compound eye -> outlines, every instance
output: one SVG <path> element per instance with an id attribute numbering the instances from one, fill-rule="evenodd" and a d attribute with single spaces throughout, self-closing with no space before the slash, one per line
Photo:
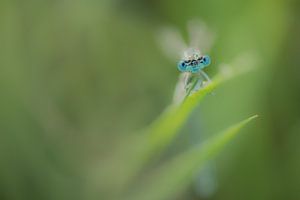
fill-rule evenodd
<path id="1" fill-rule="evenodd" d="M 181 61 L 178 63 L 178 67 L 179 71 L 184 72 L 186 70 L 187 64 L 183 61 Z"/>
<path id="2" fill-rule="evenodd" d="M 211 61 L 209 56 L 206 55 L 205 57 L 204 55 L 202 60 L 204 65 L 206 65 L 206 66 L 210 64 Z"/>

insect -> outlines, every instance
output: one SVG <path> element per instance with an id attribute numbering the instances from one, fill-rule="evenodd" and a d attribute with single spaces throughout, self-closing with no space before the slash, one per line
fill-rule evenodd
<path id="1" fill-rule="evenodd" d="M 179 63 L 178 64 L 177 68 L 178 66 L 179 71 L 183 72 L 181 76 L 180 77 L 179 84 L 181 85 L 178 85 L 176 90 L 180 91 L 181 86 L 181 90 L 185 89 L 185 95 L 189 95 L 192 91 L 193 92 L 200 90 L 206 83 L 210 83 L 211 81 L 209 77 L 203 70 L 206 67 L 211 63 L 211 58 L 207 55 L 201 55 L 200 50 L 199 50 L 195 48 L 188 48 L 188 49 L 184 51 L 183 56 Z"/>
<path id="2" fill-rule="evenodd" d="M 195 49 L 191 48 L 193 49 L 189 49 L 184 52 L 184 56 L 182 60 L 178 63 L 178 67 L 179 71 L 184 72 L 198 73 L 206 67 L 211 63 L 210 57 L 207 55 L 202 56 L 199 50 Z"/>
<path id="3" fill-rule="evenodd" d="M 209 76 L 204 72 L 204 68 L 210 65 L 211 61 L 209 56 L 201 53 L 201 51 L 207 52 L 212 45 L 214 38 L 214 34 L 209 31 L 205 24 L 197 20 L 193 20 L 188 23 L 188 27 L 189 43 L 187 44 L 184 40 L 182 36 L 177 29 L 168 28 L 162 29 L 159 39 L 159 43 L 162 49 L 168 57 L 172 60 L 178 60 L 177 67 L 180 72 L 182 72 L 180 76 L 174 92 L 174 97 L 173 99 L 175 104 L 180 104 L 184 100 L 186 96 L 203 88 L 206 84 L 211 82 Z"/>
<path id="4" fill-rule="evenodd" d="M 183 103 L 189 95 L 203 88 L 206 84 L 211 82 L 210 78 L 204 71 L 205 68 L 210 65 L 211 61 L 209 56 L 201 53 L 201 51 L 208 52 L 214 40 L 214 34 L 208 29 L 204 23 L 198 20 L 190 20 L 187 27 L 189 43 L 187 44 L 177 28 L 163 28 L 158 36 L 159 44 L 166 56 L 168 56 L 173 62 L 176 67 L 176 60 L 177 62 L 177 67 L 180 72 L 179 78 L 174 91 L 173 100 L 173 105 L 179 105 Z M 195 178 L 195 183 L 194 185 L 196 193 L 200 195 L 200 197 L 207 198 L 211 197 L 214 193 L 217 187 L 216 175 L 212 164 L 211 163 L 202 170 L 201 176 Z M 201 135 L 203 128 L 199 120 L 199 113 L 195 117 L 196 111 L 193 118 L 191 116 L 190 127 L 188 137 L 191 139 L 189 144 L 198 143 L 202 140 Z"/>

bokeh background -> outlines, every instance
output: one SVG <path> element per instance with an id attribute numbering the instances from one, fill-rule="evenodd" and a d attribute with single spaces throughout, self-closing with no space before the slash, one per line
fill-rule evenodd
<path id="1" fill-rule="evenodd" d="M 160 0 L 41 0 L 0 0 L 0 173 L 0 200 L 113 199 L 109 195 L 115 193 L 118 187 L 118 176 L 122 175 L 122 165 L 109 177 L 101 177 L 101 163 L 115 156 L 114 152 L 122 141 L 126 140 L 156 119 L 166 106 L 170 104 L 179 73 L 176 68 L 177 60 L 169 60 L 158 44 L 157 35 L 162 27 L 176 27 L 187 40 L 186 23 L 192 19 L 202 19 L 216 34 L 214 46 L 209 53 L 213 61 L 207 72 L 212 77 L 219 72 L 219 65 L 229 63 L 241 54 L 249 52 L 255 54 L 258 61 L 254 70 L 223 85 L 203 101 L 182 131 L 183 135 L 191 132 L 201 134 L 198 140 L 204 139 L 238 121 L 254 114 L 261 116 L 252 125 L 214 160 L 206 182 L 202 184 L 191 183 L 188 190 L 178 195 L 175 199 L 245 199 L 267 200 L 300 199 L 300 57 L 300 5 L 298 0 L 212 0 L 208 1 L 188 0 L 184 1 Z M 173 147 L 187 145 L 176 141 Z"/>

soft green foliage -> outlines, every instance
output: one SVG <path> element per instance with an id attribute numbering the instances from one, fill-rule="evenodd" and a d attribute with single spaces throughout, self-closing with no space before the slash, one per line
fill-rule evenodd
<path id="1" fill-rule="evenodd" d="M 223 147 L 236 136 L 236 135 L 243 127 L 257 116 L 253 116 L 233 126 L 222 132 L 200 145 L 196 147 L 191 148 L 185 152 L 177 156 L 167 163 L 162 166 L 151 175 L 148 181 L 135 189 L 136 193 L 128 199 L 132 200 L 158 200 L 169 199 L 175 196 L 183 190 L 192 179 L 193 176 L 211 159 L 218 153 L 222 151 Z"/>
<path id="2" fill-rule="evenodd" d="M 177 200 L 254 200 L 300 199 L 300 161 L 299 157 L 300 149 L 300 87 L 299 0 L 191 0 L 183 1 L 165 0 L 161 1 L 141 0 L 58 0 L 0 0 L 0 200 L 122 200 L 126 197 L 138 197 L 145 191 L 145 198 L 169 196 Z M 177 59 L 168 59 L 160 48 L 157 38 L 159 30 L 173 26 L 188 43 L 187 23 L 193 19 L 203 21 L 214 35 L 215 40 L 211 50 L 200 50 L 211 57 L 212 65 L 204 70 L 214 79 L 212 84 L 195 94 L 190 95 L 181 106 L 169 106 L 174 88 L 180 72 L 176 68 Z M 220 154 L 206 165 L 201 172 L 203 177 L 193 177 L 189 185 L 191 174 L 186 175 L 198 158 L 203 160 L 203 149 L 196 152 L 197 146 L 214 141 L 215 133 L 255 113 L 260 116 L 254 125 L 242 130 L 244 134 L 237 140 L 230 143 L 230 148 L 219 149 Z M 254 61 L 260 61 L 253 65 L 256 69 L 240 76 L 240 69 L 245 69 L 243 63 Z M 245 52 L 250 52 L 257 59 L 241 57 L 242 64 L 231 62 Z M 164 183 L 170 183 L 175 190 L 183 191 L 180 195 L 168 189 Z M 202 187 L 211 182 L 207 177 L 212 177 L 213 189 Z M 177 175 L 166 180 L 161 179 L 173 173 Z M 174 166 L 180 158 L 188 160 Z M 189 154 L 191 148 L 195 150 L 196 156 Z"/>
<path id="3" fill-rule="evenodd" d="M 227 73 L 221 72 L 214 78 L 212 82 L 200 90 L 192 94 L 187 96 L 184 100 L 182 104 L 178 105 L 172 105 L 145 131 L 149 136 L 149 144 L 146 148 L 144 156 L 146 160 L 147 159 L 158 152 L 165 148 L 172 140 L 176 135 L 180 129 L 184 124 L 192 112 L 196 107 L 203 99 L 207 95 L 212 93 L 214 89 L 226 81 L 231 79 L 238 75 L 239 75 L 248 71 L 251 69 L 253 63 L 248 63 L 241 65 L 236 66 L 234 62 L 230 67 L 226 67 Z"/>
<path id="4" fill-rule="evenodd" d="M 188 95 L 180 105 L 172 105 L 147 129 L 142 134 L 139 140 L 133 140 L 133 143 L 129 143 L 130 146 L 137 146 L 137 148 L 132 148 L 135 153 L 133 153 L 133 159 L 128 168 L 126 174 L 130 176 L 125 177 L 123 185 L 130 183 L 132 178 L 137 176 L 142 169 L 155 158 L 159 157 L 163 150 L 169 146 L 178 133 L 180 129 L 188 119 L 192 112 L 205 96 L 212 93 L 214 89 L 221 85 L 226 81 L 246 71 L 247 70 L 237 70 L 233 67 L 226 70 L 230 70 L 230 73 L 219 73 L 211 83 L 198 91 Z M 136 189 L 133 191 L 138 193 L 135 198 L 135 194 L 129 198 L 143 199 L 142 196 L 146 199 L 162 199 L 171 195 L 175 195 L 174 191 L 179 190 L 187 184 L 193 174 L 219 151 L 221 151 L 222 147 L 248 122 L 257 116 L 254 116 L 229 129 L 223 133 L 207 142 L 207 144 L 202 148 L 194 148 L 179 156 L 173 161 L 155 173 L 150 186 L 146 185 L 141 189 Z M 239 69 L 250 69 L 245 66 L 239 66 Z M 186 182 L 182 182 L 182 180 L 186 180 Z M 150 195 L 149 198 L 146 194 Z"/>

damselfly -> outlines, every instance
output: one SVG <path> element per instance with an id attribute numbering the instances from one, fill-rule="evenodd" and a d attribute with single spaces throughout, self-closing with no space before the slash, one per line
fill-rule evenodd
<path id="1" fill-rule="evenodd" d="M 173 100 L 173 105 L 179 105 L 191 94 L 201 89 L 211 82 L 210 78 L 203 70 L 212 62 L 209 56 L 201 53 L 203 52 L 208 52 L 212 44 L 214 36 L 206 27 L 205 24 L 195 20 L 188 23 L 189 45 L 186 44 L 177 29 L 168 28 L 164 28 L 159 36 L 159 44 L 163 49 L 165 54 L 174 61 L 179 60 L 177 67 L 181 73 L 175 89 Z M 217 181 L 213 163 L 210 163 L 202 169 L 201 176 L 195 177 L 195 190 L 201 197 L 206 198 L 211 196 L 217 188 Z M 190 145 L 197 144 L 202 140 L 202 136 L 201 132 L 203 129 L 200 118 L 200 113 L 195 112 L 189 123 L 189 130 L 187 135 L 185 136 L 190 138 Z"/>
<path id="2" fill-rule="evenodd" d="M 181 35 L 176 29 L 172 29 L 168 28 L 163 30 L 160 39 L 160 44 L 163 48 L 166 54 L 173 59 L 177 59 L 181 57 L 180 61 L 178 63 L 177 67 L 181 73 L 179 80 L 175 89 L 174 96 L 174 103 L 176 104 L 181 103 L 186 96 L 201 89 L 202 88 L 211 81 L 208 75 L 204 72 L 204 68 L 208 66 L 211 62 L 210 56 L 202 54 L 201 50 L 206 52 L 209 50 L 213 40 L 213 34 L 209 32 L 205 25 L 198 21 L 190 21 L 188 25 L 189 41 L 189 45 L 186 45 Z"/>

